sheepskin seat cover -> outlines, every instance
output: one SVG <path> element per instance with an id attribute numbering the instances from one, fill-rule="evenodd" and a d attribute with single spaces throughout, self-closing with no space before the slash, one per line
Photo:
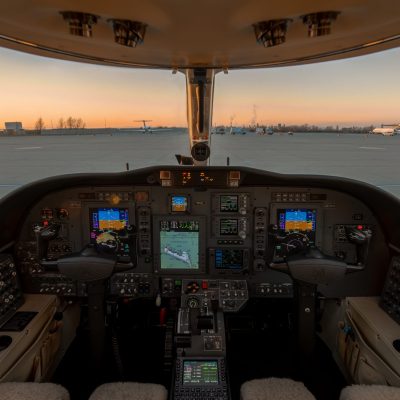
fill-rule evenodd
<path id="1" fill-rule="evenodd" d="M 343 389 L 340 396 L 340 400 L 400 400 L 400 388 L 380 385 L 353 385 L 347 387 Z"/>
<path id="2" fill-rule="evenodd" d="M 89 399 L 90 400 L 167 400 L 167 390 L 162 386 L 157 384 L 126 382 L 116 382 L 101 385 L 93 392 Z"/>
<path id="3" fill-rule="evenodd" d="M 315 400 L 315 398 L 306 388 L 303 383 L 294 381 L 290 379 L 280 378 L 266 378 L 264 379 L 258 379 L 245 382 L 241 387 L 241 399 L 244 400 Z"/>
<path id="4" fill-rule="evenodd" d="M 0 383 L 0 399 L 3 400 L 69 400 L 70 398 L 68 391 L 62 386 L 50 383 L 17 382 L 8 382 L 4 383 Z"/>

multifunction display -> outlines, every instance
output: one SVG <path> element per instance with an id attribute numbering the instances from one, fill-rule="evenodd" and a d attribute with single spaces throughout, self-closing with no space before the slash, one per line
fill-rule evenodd
<path id="1" fill-rule="evenodd" d="M 217 248 L 215 251 L 215 268 L 221 270 L 225 269 L 226 270 L 238 270 L 243 268 L 245 263 L 244 256 L 245 251 L 242 249 L 226 249 Z"/>
<path id="2" fill-rule="evenodd" d="M 238 235 L 239 227 L 239 223 L 238 219 L 232 218 L 221 218 L 220 221 L 220 235 L 223 236 L 236 236 Z"/>
<path id="3" fill-rule="evenodd" d="M 239 202 L 238 195 L 221 195 L 220 198 L 220 212 L 238 212 L 239 208 Z"/>
<path id="4" fill-rule="evenodd" d="M 193 220 L 174 220 L 167 219 L 163 220 L 160 220 L 160 268 L 163 270 L 180 269 L 185 270 L 198 270 L 200 261 L 199 252 L 199 236 L 200 230 L 199 221 Z"/>
<path id="5" fill-rule="evenodd" d="M 94 244 L 100 249 L 108 253 L 118 254 L 120 255 L 129 254 L 129 243 L 127 240 L 127 234 L 126 229 L 129 225 L 129 213 L 127 208 L 89 208 L 90 220 L 90 243 Z"/>
<path id="6" fill-rule="evenodd" d="M 183 374 L 182 381 L 183 385 L 209 385 L 217 385 L 219 382 L 218 362 L 213 360 L 202 361 L 188 360 L 183 361 Z"/>

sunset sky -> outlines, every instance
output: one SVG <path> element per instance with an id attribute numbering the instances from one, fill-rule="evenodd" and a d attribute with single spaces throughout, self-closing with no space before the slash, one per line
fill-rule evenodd
<path id="1" fill-rule="evenodd" d="M 60 117 L 82 117 L 88 127 L 126 127 L 139 126 L 135 119 L 152 119 L 151 125 L 186 126 L 186 107 L 184 75 L 163 71 L 116 68 L 56 60 L 21 53 L 0 48 L 0 130 L 4 127 L 4 121 L 22 121 L 24 128 L 32 128 L 40 115 L 44 120 L 47 128 L 55 127 Z M 236 125 L 250 124 L 256 110 L 257 123 L 268 125 L 282 123 L 350 126 L 400 122 L 400 110 L 398 96 L 400 89 L 400 49 L 395 49 L 380 53 L 346 60 L 295 67 L 257 70 L 230 71 L 228 75 L 218 74 L 216 78 L 214 110 L 214 124 L 229 124 L 231 117 Z"/>

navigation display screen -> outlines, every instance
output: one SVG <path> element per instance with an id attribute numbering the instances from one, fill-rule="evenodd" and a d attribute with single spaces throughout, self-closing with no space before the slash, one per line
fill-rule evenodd
<path id="1" fill-rule="evenodd" d="M 230 219 L 224 218 L 220 220 L 220 235 L 223 236 L 237 236 L 238 234 L 238 219 Z"/>
<path id="2" fill-rule="evenodd" d="M 183 385 L 198 384 L 209 384 L 211 385 L 219 383 L 218 372 L 218 362 L 213 360 L 209 361 L 201 361 L 185 360 L 183 363 Z"/>
<path id="3" fill-rule="evenodd" d="M 316 228 L 316 219 L 317 215 L 316 210 L 310 209 L 282 209 L 278 211 L 278 219 L 279 229 L 286 232 L 315 232 Z"/>
<path id="4" fill-rule="evenodd" d="M 220 212 L 238 212 L 239 207 L 238 206 L 238 196 L 236 195 L 221 195 L 220 198 Z"/>
<path id="5" fill-rule="evenodd" d="M 219 248 L 215 250 L 215 269 L 225 269 L 229 270 L 242 269 L 244 262 L 244 254 L 243 250 L 239 249 L 223 249 Z"/>
<path id="6" fill-rule="evenodd" d="M 186 196 L 182 196 L 174 195 L 175 196 L 171 196 L 171 211 L 174 212 L 186 212 L 188 209 L 188 199 Z"/>
<path id="7" fill-rule="evenodd" d="M 121 243 L 120 236 L 125 233 L 125 228 L 127 228 L 129 224 L 129 213 L 127 208 L 89 208 L 90 220 L 90 243 L 98 246 L 103 250 L 110 253 L 129 253 L 129 244 Z"/>
<path id="8" fill-rule="evenodd" d="M 200 261 L 199 252 L 199 236 L 200 232 L 199 221 L 191 220 L 168 220 L 160 220 L 160 268 L 163 270 L 177 269 L 188 270 L 198 270 Z"/>

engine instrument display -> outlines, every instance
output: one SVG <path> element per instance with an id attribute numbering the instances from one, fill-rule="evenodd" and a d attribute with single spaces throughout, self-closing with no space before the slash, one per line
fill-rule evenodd
<path id="1" fill-rule="evenodd" d="M 226 249 L 216 248 L 215 251 L 215 268 L 221 270 L 241 270 L 244 266 L 244 249 Z"/>
<path id="2" fill-rule="evenodd" d="M 129 214 L 128 209 L 124 208 L 89 208 L 90 218 L 90 242 L 103 251 L 110 253 L 129 254 L 129 243 L 122 243 L 120 236 L 125 236 L 125 231 L 129 224 Z"/>
<path id="3" fill-rule="evenodd" d="M 166 219 L 160 221 L 160 270 L 199 270 L 200 266 L 199 245 L 200 247 L 200 226 L 199 221 L 193 220 L 176 220 Z"/>
<path id="4" fill-rule="evenodd" d="M 238 196 L 236 195 L 221 195 L 220 198 L 220 212 L 238 212 L 239 208 Z"/>
<path id="5" fill-rule="evenodd" d="M 238 235 L 239 227 L 239 223 L 238 219 L 232 218 L 221 218 L 220 221 L 220 235 L 223 236 L 236 236 Z"/>
<path id="6" fill-rule="evenodd" d="M 219 382 L 218 362 L 215 360 L 206 360 L 208 361 L 200 360 L 185 360 L 183 363 L 183 385 L 199 384 L 204 385 L 204 384 L 217 385 Z"/>
<path id="7" fill-rule="evenodd" d="M 170 197 L 171 207 L 171 212 L 178 213 L 183 212 L 187 212 L 188 210 L 188 198 L 187 196 L 177 195 L 173 195 Z"/>

